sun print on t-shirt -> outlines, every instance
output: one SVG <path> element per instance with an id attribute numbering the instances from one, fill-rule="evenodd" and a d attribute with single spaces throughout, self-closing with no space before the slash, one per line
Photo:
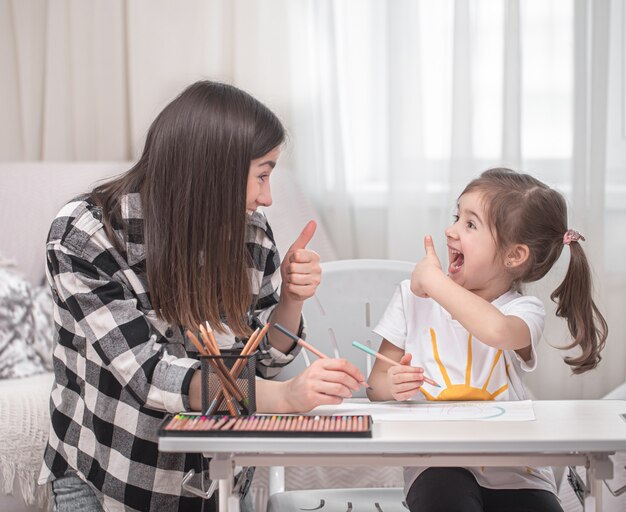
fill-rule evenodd
<path id="1" fill-rule="evenodd" d="M 472 357 L 472 335 L 468 334 L 467 362 L 464 383 L 452 383 L 445 367 L 439 355 L 437 344 L 437 338 L 434 329 L 430 327 L 430 335 L 434 357 L 438 365 L 444 380 L 445 385 L 439 394 L 435 396 L 421 388 L 419 389 L 427 399 L 433 401 L 477 400 L 495 400 L 496 397 L 508 389 L 508 383 L 502 386 L 492 393 L 487 390 L 490 380 L 498 362 L 502 355 L 502 350 L 498 350 L 494 358 L 490 372 L 482 388 L 474 387 L 470 385 L 471 379 Z"/>

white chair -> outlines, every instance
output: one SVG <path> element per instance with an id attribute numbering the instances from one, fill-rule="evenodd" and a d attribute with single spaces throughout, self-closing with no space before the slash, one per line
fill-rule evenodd
<path id="1" fill-rule="evenodd" d="M 398 284 L 403 280 L 410 278 L 414 263 L 401 261 L 379 260 L 340 260 L 322 263 L 322 280 L 315 297 L 305 302 L 304 313 L 307 324 L 307 340 L 322 352 L 331 357 L 342 357 L 354 363 L 366 376 L 370 373 L 374 358 L 352 347 L 351 343 L 354 339 L 377 350 L 380 340 L 371 330 L 381 317 Z M 308 510 L 319 510 L 323 512 L 371 511 L 378 512 L 406 512 L 403 490 L 397 487 L 324 489 L 302 490 L 285 492 L 285 475 L 283 467 L 272 467 L 269 473 L 269 495 L 268 512 Z M 299 373 L 317 357 L 303 350 L 294 361 L 282 371 L 279 378 L 285 380 Z M 358 486 L 365 468 L 346 469 L 348 471 L 334 481 Z M 394 468 L 394 484 L 398 485 L 401 480 L 401 468 Z M 354 397 L 365 397 L 365 390 L 355 393 Z M 293 472 L 308 468 L 294 468 Z M 333 468 L 333 475 L 337 474 L 337 469 Z"/>

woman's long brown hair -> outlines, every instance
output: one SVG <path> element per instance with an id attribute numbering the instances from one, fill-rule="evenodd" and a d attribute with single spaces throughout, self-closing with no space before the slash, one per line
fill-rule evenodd
<path id="1" fill-rule="evenodd" d="M 246 246 L 246 187 L 251 161 L 262 156 L 284 142 L 286 132 L 277 117 L 265 106 L 248 94 L 232 86 L 208 81 L 201 81 L 191 85 L 162 110 L 150 127 L 143 152 L 138 162 L 124 175 L 92 190 L 91 198 L 103 207 L 105 230 L 117 248 L 123 250 L 123 245 L 113 230 L 122 226 L 128 231 L 121 216 L 121 198 L 128 193 L 140 193 L 144 220 L 143 231 L 146 254 L 145 268 L 151 303 L 161 318 L 177 325 L 191 327 L 207 320 L 220 332 L 224 320 L 235 334 L 241 337 L 250 333 L 246 315 L 252 299 L 248 271 L 249 258 Z"/>
<path id="2" fill-rule="evenodd" d="M 530 175 L 518 173 L 509 169 L 497 168 L 483 172 L 481 176 L 470 182 L 461 195 L 473 191 L 481 193 L 498 249 L 502 253 L 515 244 L 524 244 L 528 246 L 530 254 L 527 262 L 521 268 L 511 271 L 515 282 L 525 283 L 539 280 L 551 269 L 558 259 L 564 247 L 563 236 L 568 229 L 566 202 L 561 194 Z M 565 349 L 580 347 L 581 353 L 576 357 L 566 357 L 565 362 L 572 367 L 573 373 L 578 374 L 595 368 L 601 360 L 600 353 L 604 347 L 608 333 L 608 326 L 592 298 L 592 287 L 591 270 L 583 249 L 579 242 L 571 242 L 570 247 L 570 261 L 564 280 L 551 295 L 551 299 L 557 304 L 556 315 L 566 319 L 573 341 Z"/>

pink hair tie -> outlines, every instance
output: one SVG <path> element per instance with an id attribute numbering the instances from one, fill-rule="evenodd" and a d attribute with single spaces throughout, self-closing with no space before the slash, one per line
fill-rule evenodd
<path id="1" fill-rule="evenodd" d="M 563 238 L 563 244 L 566 245 L 570 245 L 571 242 L 577 242 L 580 240 L 585 241 L 585 237 L 577 231 L 572 229 L 568 229 L 564 235 Z"/>

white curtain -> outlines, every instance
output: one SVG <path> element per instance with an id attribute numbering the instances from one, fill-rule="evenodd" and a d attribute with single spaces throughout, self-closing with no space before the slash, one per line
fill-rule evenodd
<path id="1" fill-rule="evenodd" d="M 292 115 L 296 134 L 307 139 L 295 144 L 295 166 L 325 217 L 342 257 L 382 257 L 415 261 L 423 256 L 423 235 L 433 234 L 440 254 L 445 258 L 443 229 L 450 221 L 456 197 L 468 181 L 490 166 L 506 166 L 529 172 L 563 192 L 569 201 L 570 225 L 587 235 L 585 248 L 595 270 L 596 298 L 609 323 L 610 335 L 599 370 L 574 378 L 561 359 L 566 353 L 551 347 L 569 343 L 565 322 L 556 319 L 549 295 L 564 277 L 568 251 L 546 279 L 528 288 L 543 299 L 549 312 L 545 340 L 540 351 L 540 367 L 528 382 L 538 398 L 599 397 L 626 379 L 626 268 L 622 262 L 625 251 L 626 192 L 625 9 L 623 2 L 607 0 L 547 0 L 539 2 L 472 0 L 358 0 L 310 0 L 290 3 L 295 55 L 292 78 L 297 97 Z"/>
<path id="2" fill-rule="evenodd" d="M 380 257 L 416 261 L 423 255 L 422 235 L 432 233 L 443 256 L 443 230 L 451 217 L 456 196 L 470 179 L 489 166 L 504 165 L 530 172 L 568 195 L 571 225 L 587 235 L 586 247 L 596 273 L 597 299 L 609 322 L 610 336 L 600 369 L 580 377 L 571 377 L 560 352 L 550 346 L 568 342 L 564 322 L 549 317 L 538 370 L 529 382 L 538 398 L 598 397 L 626 379 L 626 269 L 622 262 L 626 249 L 626 54 L 625 43 L 626 9 L 620 0 L 503 0 L 179 0 L 0 0 L 0 160 L 127 160 L 137 157 L 149 123 L 169 100 L 191 82 L 204 78 L 228 81 L 254 94 L 280 115 L 290 131 L 290 143 L 282 161 L 295 169 L 305 192 L 317 204 L 341 257 Z M 531 288 L 550 306 L 548 296 L 563 277 L 566 255 L 548 278 Z"/>
<path id="3" fill-rule="evenodd" d="M 288 122 L 289 78 L 286 0 L 179 0 L 0 0 L 0 160 L 127 160 L 136 157 L 141 148 L 148 126 L 162 107 L 186 86 L 198 79 L 215 79 L 229 82 L 249 91 L 268 104 Z"/>

